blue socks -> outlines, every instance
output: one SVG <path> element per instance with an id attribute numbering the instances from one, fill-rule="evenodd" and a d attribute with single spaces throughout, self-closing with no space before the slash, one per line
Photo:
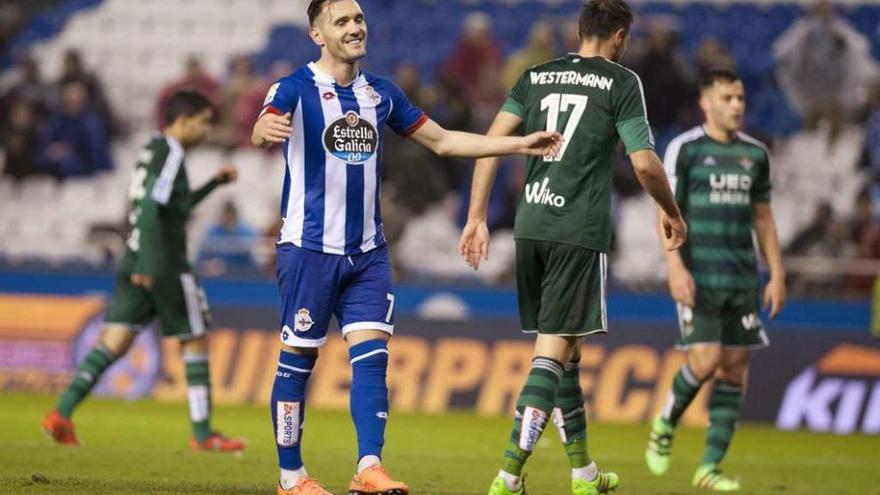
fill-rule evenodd
<path id="1" fill-rule="evenodd" d="M 352 382 L 350 398 L 351 414 L 357 435 L 359 450 L 359 460 L 367 456 L 381 458 L 389 406 L 386 378 L 389 356 L 386 341 L 372 340 L 352 346 L 348 351 L 352 367 Z M 281 351 L 271 398 L 271 413 L 275 434 L 280 467 L 284 470 L 297 470 L 303 467 L 301 451 L 301 442 L 307 383 L 318 357 L 296 354 Z"/>
<path id="2" fill-rule="evenodd" d="M 381 340 L 372 340 L 352 346 L 349 350 L 349 355 L 352 366 L 352 385 L 350 395 L 350 409 L 357 435 L 359 450 L 359 459 L 369 456 L 381 457 L 388 414 L 389 405 L 386 375 L 389 358 L 386 341 Z"/>
<path id="3" fill-rule="evenodd" d="M 280 468 L 287 470 L 295 470 L 303 467 L 301 451 L 301 440 L 304 416 L 306 385 L 317 360 L 317 356 L 295 354 L 281 351 L 271 398 L 271 413 L 276 439 L 276 443 Z"/>

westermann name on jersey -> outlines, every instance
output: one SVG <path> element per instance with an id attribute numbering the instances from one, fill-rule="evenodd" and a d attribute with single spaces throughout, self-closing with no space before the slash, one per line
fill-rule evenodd
<path id="1" fill-rule="evenodd" d="M 564 84 L 578 85 L 610 91 L 614 81 L 612 78 L 591 73 L 581 73 L 573 70 L 569 71 L 537 72 L 530 73 L 531 85 L 566 85 Z"/>

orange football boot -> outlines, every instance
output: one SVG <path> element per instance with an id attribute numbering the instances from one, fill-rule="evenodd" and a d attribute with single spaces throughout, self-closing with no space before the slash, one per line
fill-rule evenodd
<path id="1" fill-rule="evenodd" d="M 279 483 L 277 488 L 277 495 L 334 495 L 325 489 L 316 479 L 307 477 L 300 480 L 292 487 L 289 489 L 283 489 Z"/>
<path id="2" fill-rule="evenodd" d="M 246 443 L 245 439 L 241 438 L 229 438 L 218 432 L 212 432 L 211 435 L 201 442 L 194 437 L 190 437 L 189 445 L 192 450 L 201 451 L 209 451 L 227 453 L 238 452 L 244 450 Z"/>
<path id="3" fill-rule="evenodd" d="M 67 418 L 63 417 L 56 408 L 46 414 L 41 424 L 42 430 L 58 444 L 72 446 L 79 446 L 80 444 L 76 436 L 73 422 Z"/>
<path id="4" fill-rule="evenodd" d="M 349 495 L 408 495 L 409 491 L 408 486 L 404 483 L 392 480 L 381 464 L 375 464 L 355 476 L 352 480 L 349 489 Z"/>

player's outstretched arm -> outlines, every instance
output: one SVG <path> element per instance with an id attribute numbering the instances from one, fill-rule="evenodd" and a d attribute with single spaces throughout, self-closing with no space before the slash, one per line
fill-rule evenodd
<path id="1" fill-rule="evenodd" d="M 252 145 L 259 147 L 267 147 L 273 144 L 281 143 L 290 136 L 293 130 L 291 126 L 291 114 L 278 115 L 270 112 L 267 112 L 260 116 L 256 123 L 252 132 Z"/>
<path id="2" fill-rule="evenodd" d="M 664 242 L 668 251 L 675 250 L 681 247 L 687 241 L 687 226 L 681 215 L 668 181 L 662 162 L 652 149 L 643 149 L 629 154 L 638 179 L 642 186 L 652 197 L 660 207 L 663 217 L 660 222 L 664 231 L 665 237 Z"/>
<path id="3" fill-rule="evenodd" d="M 194 207 L 203 200 L 220 185 L 231 183 L 236 181 L 238 176 L 238 169 L 233 165 L 223 165 L 215 176 L 201 187 L 193 192 L 191 198 L 191 207 Z"/>
<path id="4" fill-rule="evenodd" d="M 491 189 L 495 179 L 499 161 L 498 157 L 490 157 L 477 160 L 474 171 L 468 215 L 468 220 L 463 230 L 459 244 L 459 253 L 473 270 L 478 270 L 481 260 L 488 260 L 488 255 L 490 238 L 487 223 L 487 208 Z M 514 114 L 502 111 L 498 115 L 488 131 L 486 136 L 511 136 L 520 126 L 523 120 Z"/>
<path id="5" fill-rule="evenodd" d="M 765 289 L 764 298 L 764 308 L 769 309 L 770 319 L 775 318 L 785 304 L 787 295 L 785 277 L 777 231 L 774 216 L 769 202 L 760 202 L 753 205 L 753 224 L 760 248 L 770 270 L 770 279 Z"/>
<path id="6" fill-rule="evenodd" d="M 458 131 L 453 131 L 445 129 L 430 119 L 411 135 L 414 140 L 440 156 L 448 157 L 477 158 L 518 154 L 537 156 L 557 156 L 562 142 L 562 135 L 557 132 L 537 132 L 524 136 L 488 136 Z"/>

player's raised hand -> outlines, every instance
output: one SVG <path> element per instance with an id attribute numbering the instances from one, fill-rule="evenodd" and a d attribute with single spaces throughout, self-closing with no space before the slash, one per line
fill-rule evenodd
<path id="1" fill-rule="evenodd" d="M 787 297 L 787 291 L 784 279 L 772 278 L 766 285 L 764 295 L 764 309 L 769 311 L 769 315 L 771 319 L 775 319 L 785 304 Z"/>
<path id="2" fill-rule="evenodd" d="M 293 130 L 291 126 L 291 115 L 289 112 L 281 116 L 270 113 L 266 113 L 257 121 L 254 131 L 254 135 L 259 141 L 254 144 L 264 145 L 268 143 L 281 143 L 290 136 Z"/>
<path id="3" fill-rule="evenodd" d="M 525 155 L 550 157 L 554 158 L 558 156 L 563 142 L 563 137 L 559 132 L 539 131 L 523 137 L 523 143 L 519 152 Z"/>
<path id="4" fill-rule="evenodd" d="M 459 253 L 464 259 L 468 266 L 474 269 L 475 271 L 479 269 L 479 265 L 482 260 L 488 260 L 489 245 L 490 239 L 488 228 L 484 221 L 468 221 L 463 230 L 459 244 Z"/>
<path id="5" fill-rule="evenodd" d="M 130 277 L 130 281 L 134 286 L 138 287 L 142 287 L 149 290 L 153 287 L 153 278 L 149 275 L 137 273 L 133 273 Z"/>
<path id="6" fill-rule="evenodd" d="M 683 246 L 687 239 L 687 225 L 682 217 L 671 218 L 664 213 L 662 223 L 666 240 L 666 246 L 667 251 L 673 251 L 678 249 Z"/>
<path id="7" fill-rule="evenodd" d="M 222 183 L 231 183 L 236 181 L 238 177 L 238 170 L 236 166 L 229 164 L 231 165 L 225 165 L 221 167 L 216 176 L 216 179 Z"/>

